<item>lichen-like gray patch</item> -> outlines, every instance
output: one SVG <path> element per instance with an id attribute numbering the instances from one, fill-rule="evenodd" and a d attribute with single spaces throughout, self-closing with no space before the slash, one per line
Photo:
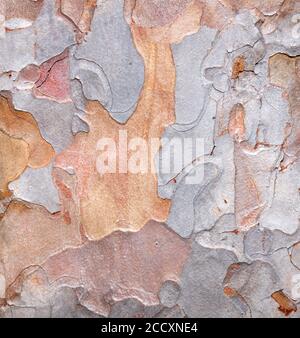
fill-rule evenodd
<path id="1" fill-rule="evenodd" d="M 299 274 L 298 279 L 300 279 L 300 241 L 295 245 L 294 245 L 291 251 L 291 261 L 295 266 L 295 267 L 299 269 Z"/>
<path id="2" fill-rule="evenodd" d="M 46 167 L 37 169 L 27 168 L 23 174 L 16 180 L 9 184 L 9 189 L 13 191 L 15 199 L 18 199 L 35 204 L 43 205 L 49 212 L 54 213 L 60 211 L 61 208 L 60 201 L 57 189 L 53 182 L 52 175 L 52 163 Z"/>
<path id="3" fill-rule="evenodd" d="M 181 43 L 172 45 L 172 48 L 176 70 L 176 101 L 175 105 L 176 121 L 179 124 L 188 124 L 196 121 L 199 117 L 205 106 L 206 99 L 209 92 L 209 86 L 205 85 L 203 75 L 201 72 L 201 65 L 207 53 L 211 48 L 217 31 L 207 28 L 201 28 L 198 32 L 185 38 Z"/>
<path id="4" fill-rule="evenodd" d="M 245 253 L 248 257 L 252 259 L 263 258 L 263 256 L 271 255 L 278 250 L 284 248 L 290 248 L 295 244 L 300 241 L 300 228 L 294 234 L 290 235 L 278 230 L 273 231 L 267 228 L 265 228 L 258 226 L 251 229 L 245 234 L 244 241 L 244 249 Z"/>
<path id="5" fill-rule="evenodd" d="M 235 218 L 234 214 L 225 214 L 220 217 L 213 227 L 206 230 L 200 231 L 197 235 L 195 240 L 199 244 L 204 247 L 212 249 L 224 249 L 233 252 L 238 258 L 241 262 L 245 259 L 243 251 L 243 244 L 244 234 L 238 231 L 236 225 Z"/>
<path id="6" fill-rule="evenodd" d="M 68 24 L 56 15 L 55 1 L 51 0 L 44 0 L 43 6 L 36 21 L 33 24 L 21 29 L 7 30 L 0 38 L 0 73 L 14 71 L 19 71 L 29 64 L 40 64 L 61 53 L 69 46 L 75 43 L 74 34 L 72 25 Z"/>
<path id="7" fill-rule="evenodd" d="M 203 318 L 212 317 L 216 318 L 229 317 L 242 317 L 248 315 L 243 308 L 238 309 L 234 304 L 232 300 L 226 297 L 223 292 L 222 284 L 227 272 L 227 268 L 237 260 L 236 256 L 231 252 L 224 250 L 213 250 L 205 248 L 197 244 L 193 244 L 193 251 L 184 268 L 181 278 L 181 285 L 182 289 L 179 303 L 188 317 L 193 318 Z"/>
<path id="8" fill-rule="evenodd" d="M 0 38 L 0 73 L 4 72 L 15 71 L 19 71 L 27 65 L 27 64 L 34 63 L 35 59 L 35 53 L 34 46 L 36 41 L 35 36 L 34 29 L 31 27 L 23 30 L 18 30 L 10 32 L 6 32 L 4 37 Z"/>
<path id="9" fill-rule="evenodd" d="M 300 201 L 299 189 L 300 183 L 299 179 L 300 171 L 300 162 L 298 161 L 286 171 L 282 171 L 277 173 L 274 189 L 274 193 L 271 205 L 269 209 L 265 211 L 261 218 L 261 223 L 263 226 L 272 230 L 280 230 L 290 235 L 296 232 L 299 227 Z"/>
<path id="10" fill-rule="evenodd" d="M 179 297 L 180 293 L 180 286 L 175 282 L 171 280 L 167 280 L 169 281 L 164 282 L 160 290 L 159 296 L 161 304 L 169 308 L 171 308 L 175 306 Z"/>
<path id="11" fill-rule="evenodd" d="M 35 31 L 36 40 L 35 45 L 35 56 L 37 64 L 40 64 L 46 61 L 55 56 L 60 54 L 70 45 L 75 44 L 75 35 L 73 30 L 73 26 L 65 20 L 55 14 L 57 11 L 55 1 L 51 0 L 45 0 L 41 11 L 33 27 Z"/>
<path id="12" fill-rule="evenodd" d="M 172 204 L 169 216 L 167 222 L 168 226 L 182 237 L 187 238 L 191 235 L 194 229 L 195 217 L 194 200 L 205 188 L 214 178 L 218 176 L 218 167 L 213 164 L 205 164 L 204 166 L 200 165 L 196 167 L 183 177 L 181 183 L 180 181 L 173 196 Z M 190 184 L 188 182 L 189 178 L 198 177 L 199 177 L 199 182 Z"/>
<path id="13" fill-rule="evenodd" d="M 123 0 L 116 0 L 108 1 L 98 0 L 97 8 L 95 12 L 92 24 L 91 33 L 87 36 L 87 41 L 82 43 L 77 49 L 75 55 L 76 59 L 79 59 L 78 71 L 76 71 L 75 77 L 82 81 L 83 89 L 85 94 L 98 100 L 111 113 L 112 117 L 118 119 L 120 113 L 128 114 L 132 114 L 135 109 L 144 81 L 144 64 L 134 45 L 129 27 L 124 18 L 123 11 Z M 94 66 L 90 63 L 93 62 Z"/>
<path id="14" fill-rule="evenodd" d="M 146 306 L 138 300 L 133 298 L 129 298 L 124 300 L 117 302 L 112 305 L 109 317 L 112 318 L 149 318 L 154 317 L 159 313 L 162 308 L 163 307 L 159 305 L 157 306 Z"/>
<path id="15" fill-rule="evenodd" d="M 68 103 L 59 103 L 45 99 L 37 99 L 28 91 L 18 91 L 13 94 L 13 102 L 16 109 L 26 111 L 31 113 L 37 122 L 40 129 L 41 133 L 45 140 L 51 144 L 57 153 L 58 153 L 65 149 L 73 140 L 72 127 L 73 117 L 77 111 L 76 108 L 72 102 Z"/>
<path id="16" fill-rule="evenodd" d="M 275 292 L 282 289 L 279 280 L 279 278 L 274 268 L 268 263 L 261 261 L 255 261 L 250 264 L 242 263 L 231 266 L 228 273 L 223 282 L 224 288 L 231 290 L 232 294 L 228 296 L 230 297 L 238 299 L 249 307 L 252 317 L 273 317 L 276 311 L 275 302 L 271 299 L 271 295 Z M 273 306 L 271 306 L 273 301 Z"/>

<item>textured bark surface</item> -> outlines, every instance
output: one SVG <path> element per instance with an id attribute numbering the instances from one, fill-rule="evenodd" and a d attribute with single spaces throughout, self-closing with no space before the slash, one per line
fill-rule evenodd
<path id="1" fill-rule="evenodd" d="M 288 317 L 300 318 L 300 5 L 299 1 L 210 0 L 0 0 L 0 317 Z M 176 153 L 190 149 L 191 157 L 175 157 Z M 160 164 L 170 161 L 170 152 L 173 157 L 169 172 Z"/>

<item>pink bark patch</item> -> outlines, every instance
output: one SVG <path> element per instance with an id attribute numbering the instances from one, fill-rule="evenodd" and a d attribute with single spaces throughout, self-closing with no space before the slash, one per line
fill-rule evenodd
<path id="1" fill-rule="evenodd" d="M 40 76 L 36 84 L 35 88 L 33 92 L 36 97 L 43 98 L 52 99 L 59 102 L 64 102 L 71 101 L 70 96 L 69 68 L 69 62 L 68 51 L 66 50 L 61 54 L 43 63 L 40 67 Z"/>
<path id="2" fill-rule="evenodd" d="M 34 83 L 35 82 L 39 80 L 40 76 L 40 70 L 38 66 L 30 64 L 23 69 L 21 71 L 19 75 L 19 79 L 25 81 Z"/>

